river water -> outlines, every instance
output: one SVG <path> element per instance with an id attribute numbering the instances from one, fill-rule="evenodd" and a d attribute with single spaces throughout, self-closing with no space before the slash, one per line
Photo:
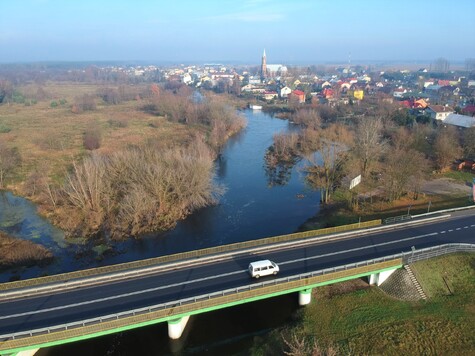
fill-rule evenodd
<path id="1" fill-rule="evenodd" d="M 230 139 L 215 165 L 216 182 L 225 187 L 226 191 L 216 206 L 204 208 L 178 223 L 175 229 L 165 233 L 148 235 L 138 240 L 130 240 L 108 246 L 97 246 L 92 249 L 76 241 L 68 243 L 61 232 L 36 214 L 34 205 L 23 199 L 4 192 L 0 198 L 0 229 L 12 235 L 33 240 L 51 249 L 57 257 L 57 261 L 44 269 L 32 268 L 9 271 L 0 275 L 1 281 L 6 281 L 14 276 L 24 278 L 47 274 L 64 272 L 91 267 L 124 262 L 191 250 L 295 232 L 307 219 L 315 215 L 319 208 L 319 193 L 308 189 L 301 172 L 302 164 L 298 164 L 291 169 L 284 185 L 275 185 L 266 172 L 264 157 L 275 133 L 297 130 L 289 121 L 277 119 L 263 112 L 247 110 L 243 112 L 249 124 L 244 130 Z M 169 343 L 166 337 L 166 324 L 155 326 L 101 339 L 80 343 L 83 347 L 81 352 L 78 344 L 43 350 L 48 354 L 152 354 L 173 353 L 174 349 L 180 349 L 180 353 L 191 354 L 207 353 L 213 350 L 222 354 L 241 352 L 248 347 L 255 336 L 264 333 L 271 328 L 284 324 L 291 316 L 296 304 L 292 297 L 288 296 L 265 302 L 261 302 L 206 314 L 195 317 L 186 340 L 176 343 Z M 227 321 L 225 328 L 220 326 L 224 317 Z M 259 321 L 254 316 L 268 314 Z M 138 344 L 132 340 L 143 340 Z M 246 314 L 251 318 L 247 321 Z"/>

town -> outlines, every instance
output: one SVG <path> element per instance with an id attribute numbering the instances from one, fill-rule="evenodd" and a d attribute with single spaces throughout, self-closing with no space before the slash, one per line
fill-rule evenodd
<path id="1" fill-rule="evenodd" d="M 170 87 L 181 85 L 235 95 L 259 106 L 266 105 L 270 108 L 285 105 L 292 107 L 301 104 L 337 106 L 335 105 L 358 105 L 365 101 L 381 101 L 398 105 L 408 113 L 409 120 L 419 121 L 436 120 L 435 122 L 465 128 L 475 126 L 475 79 L 469 75 L 475 70 L 475 59 L 469 59 L 452 70 L 448 61 L 443 58 L 436 59 L 425 67 L 415 69 L 415 64 L 408 65 L 413 69 L 405 69 L 403 64 L 387 65 L 351 65 L 351 63 L 336 65 L 327 65 L 293 66 L 281 64 L 268 64 L 265 49 L 259 66 L 231 65 L 214 64 L 162 66 L 154 65 L 95 65 L 80 70 L 71 68 L 64 74 L 64 78 L 80 81 L 103 80 L 107 82 L 128 83 L 154 82 L 165 83 Z"/>

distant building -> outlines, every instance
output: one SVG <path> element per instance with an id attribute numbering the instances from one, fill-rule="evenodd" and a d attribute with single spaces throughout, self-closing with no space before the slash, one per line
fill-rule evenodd
<path id="1" fill-rule="evenodd" d="M 356 89 L 358 90 L 354 90 L 353 94 L 354 98 L 359 100 L 363 100 L 364 96 L 364 91 L 360 89 Z"/>
<path id="2" fill-rule="evenodd" d="M 265 48 L 264 50 L 261 63 L 261 80 L 264 81 L 267 77 L 267 68 L 266 57 Z"/>
<path id="3" fill-rule="evenodd" d="M 269 101 L 278 97 L 278 93 L 274 91 L 265 91 L 263 94 L 264 99 L 268 101 Z"/>
<path id="4" fill-rule="evenodd" d="M 432 119 L 444 121 L 447 117 L 449 114 L 454 113 L 454 112 L 453 108 L 447 106 L 439 105 L 432 105 L 427 108 L 426 112 L 430 115 Z"/>
<path id="5" fill-rule="evenodd" d="M 287 67 L 281 64 L 267 64 L 267 61 L 265 49 L 264 50 L 261 62 L 261 68 L 260 73 L 261 81 L 263 81 L 269 78 L 270 77 L 276 77 L 285 75 L 287 72 Z"/>
<path id="6" fill-rule="evenodd" d="M 303 91 L 299 90 L 293 90 L 289 95 L 289 97 L 295 97 L 298 101 L 300 103 L 304 103 L 305 101 L 305 93 Z"/>
<path id="7" fill-rule="evenodd" d="M 475 127 L 475 117 L 474 117 L 452 113 L 451 113 L 444 119 L 444 124 L 448 124 L 460 127 L 466 128 Z"/>
<path id="8" fill-rule="evenodd" d="M 284 87 L 280 89 L 279 93 L 281 98 L 287 98 L 288 95 L 292 92 L 291 88 L 287 87 L 289 86 L 284 86 Z"/>

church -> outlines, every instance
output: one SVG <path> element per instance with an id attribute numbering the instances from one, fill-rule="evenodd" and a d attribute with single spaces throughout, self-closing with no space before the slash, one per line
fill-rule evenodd
<path id="1" fill-rule="evenodd" d="M 261 81 L 264 81 L 269 78 L 274 78 L 282 76 L 285 76 L 287 72 L 287 67 L 281 64 L 267 64 L 266 53 L 264 48 L 261 65 L 261 71 L 260 73 L 261 77 Z"/>

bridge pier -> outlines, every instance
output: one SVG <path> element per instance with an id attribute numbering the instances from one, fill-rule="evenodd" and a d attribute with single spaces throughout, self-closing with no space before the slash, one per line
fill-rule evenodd
<path id="1" fill-rule="evenodd" d="M 168 321 L 168 333 L 170 338 L 173 339 L 179 339 L 182 335 L 187 323 L 189 319 L 189 315 L 184 317 Z"/>
<path id="2" fill-rule="evenodd" d="M 369 284 L 371 285 L 375 285 L 380 286 L 392 273 L 396 271 L 396 269 L 393 269 L 389 270 L 373 274 L 372 273 L 369 277 Z"/>
<path id="3" fill-rule="evenodd" d="M 300 291 L 299 292 L 299 305 L 301 306 L 308 305 L 311 301 L 311 295 L 312 289 L 310 288 L 311 289 L 307 289 Z"/>

